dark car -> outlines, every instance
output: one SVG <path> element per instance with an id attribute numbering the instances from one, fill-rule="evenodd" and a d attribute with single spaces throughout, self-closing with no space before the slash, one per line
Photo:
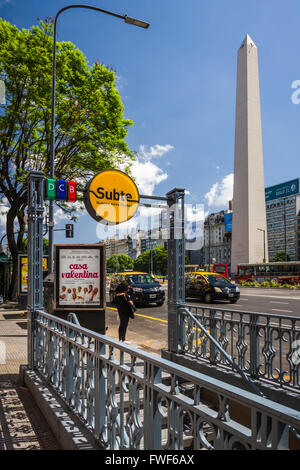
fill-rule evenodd
<path id="1" fill-rule="evenodd" d="M 116 274 L 112 277 L 110 287 L 109 294 L 110 302 L 114 302 L 116 288 L 119 283 L 124 282 L 128 285 L 128 293 L 135 304 L 146 305 L 151 303 L 155 303 L 159 306 L 163 305 L 165 298 L 165 293 L 164 289 L 159 282 L 155 280 L 153 276 L 147 273 L 137 272 L 126 272 Z"/>
<path id="2" fill-rule="evenodd" d="M 208 272 L 194 272 L 186 274 L 185 279 L 185 293 L 186 297 L 195 297 L 199 298 L 207 303 L 209 303 L 215 300 L 227 300 L 231 303 L 236 303 L 240 296 L 239 288 L 232 282 L 230 282 L 227 278 L 220 274 Z"/>

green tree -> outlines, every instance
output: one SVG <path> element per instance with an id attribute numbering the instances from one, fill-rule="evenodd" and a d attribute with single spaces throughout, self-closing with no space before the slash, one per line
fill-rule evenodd
<path id="1" fill-rule="evenodd" d="M 43 171 L 45 176 L 49 175 L 50 167 L 51 97 L 53 30 L 52 21 L 47 20 L 27 29 L 20 30 L 15 26 L 0 18 L 0 78 L 5 85 L 6 101 L 0 112 L 0 197 L 6 196 L 10 207 L 7 216 L 6 231 L 13 264 L 12 286 L 16 286 L 17 262 L 17 254 L 23 250 L 23 241 L 25 226 L 23 218 L 27 200 L 26 179 L 29 169 Z M 57 81 L 56 100 L 55 155 L 55 177 L 65 179 L 80 179 L 83 185 L 92 175 L 104 169 L 118 167 L 126 154 L 129 162 L 134 156 L 125 141 L 128 128 L 133 124 L 131 120 L 124 118 L 124 109 L 118 92 L 115 85 L 115 75 L 114 71 L 97 62 L 90 65 L 83 53 L 70 42 L 57 42 Z M 19 225 L 17 239 L 13 236 L 15 221 Z M 65 210 L 71 213 L 73 209 L 67 205 L 61 205 Z"/>
<path id="2" fill-rule="evenodd" d="M 113 255 L 109 258 L 107 259 L 107 263 L 106 263 L 108 271 L 113 272 L 117 271 L 120 272 L 124 272 L 122 271 L 133 269 L 133 261 L 131 257 L 127 255 L 123 254 L 119 254 L 121 255 Z"/>
<path id="3" fill-rule="evenodd" d="M 165 248 L 161 246 L 156 246 L 152 251 L 152 259 L 153 273 L 157 274 L 166 275 L 168 271 L 168 252 Z M 137 257 L 134 261 L 134 269 L 141 271 L 150 272 L 151 268 L 151 249 L 143 253 Z M 186 256 L 185 262 L 187 263 L 188 260 Z"/>
<path id="4" fill-rule="evenodd" d="M 277 252 L 276 256 L 270 259 L 271 262 L 279 262 L 290 261 L 290 259 L 289 255 L 286 255 L 285 251 L 280 251 L 278 252 Z"/>

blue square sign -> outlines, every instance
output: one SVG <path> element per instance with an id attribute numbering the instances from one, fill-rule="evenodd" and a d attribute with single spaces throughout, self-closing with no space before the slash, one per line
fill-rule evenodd
<path id="1" fill-rule="evenodd" d="M 64 180 L 58 180 L 57 183 L 57 198 L 60 200 L 66 200 L 67 198 L 67 188 L 66 181 Z"/>

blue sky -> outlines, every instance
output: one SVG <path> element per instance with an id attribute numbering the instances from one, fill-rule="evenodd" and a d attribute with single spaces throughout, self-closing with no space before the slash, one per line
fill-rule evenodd
<path id="1" fill-rule="evenodd" d="M 299 124 L 300 106 L 292 103 L 292 81 L 300 80 L 299 59 L 299 32 L 300 2 L 295 0 L 252 0 L 246 3 L 235 0 L 213 0 L 205 2 L 201 0 L 127 0 L 90 0 L 89 4 L 121 14 L 126 14 L 148 21 L 152 26 L 146 30 L 127 25 L 122 21 L 99 13 L 82 10 L 66 11 L 59 19 L 58 40 L 70 40 L 83 51 L 91 63 L 97 60 L 114 67 L 118 76 L 118 85 L 125 108 L 125 116 L 134 120 L 135 124 L 129 131 L 127 140 L 131 148 L 141 154 L 135 174 L 140 178 L 142 189 L 161 196 L 174 187 L 183 187 L 189 191 L 186 202 L 205 205 L 205 211 L 227 210 L 227 201 L 231 191 L 234 153 L 235 99 L 237 51 L 247 32 L 258 46 L 265 177 L 265 185 L 270 186 L 299 176 Z M 37 0 L 0 0 L 0 16 L 21 28 L 28 28 L 37 22 L 37 18 L 54 17 L 57 11 L 69 3 L 64 0 L 54 0 L 48 2 Z M 97 240 L 95 222 L 87 215 L 82 215 L 76 225 L 74 242 L 93 242 Z M 54 239 L 58 243 L 66 242 L 63 232 L 57 232 Z M 66 220 L 58 218 L 58 228 L 63 227 Z"/>

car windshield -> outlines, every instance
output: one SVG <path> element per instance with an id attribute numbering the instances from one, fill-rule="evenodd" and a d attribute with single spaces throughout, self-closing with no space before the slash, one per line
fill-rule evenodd
<path id="1" fill-rule="evenodd" d="M 134 275 L 130 275 L 127 277 L 128 281 L 130 284 L 135 283 L 147 284 L 148 283 L 154 283 L 155 281 L 155 279 L 149 274 L 132 274 Z"/>
<path id="2" fill-rule="evenodd" d="M 223 276 L 219 275 L 212 275 L 208 274 L 210 275 L 205 275 L 205 277 L 209 282 L 212 286 L 219 287 L 225 286 L 229 286 L 233 285 Z"/>

